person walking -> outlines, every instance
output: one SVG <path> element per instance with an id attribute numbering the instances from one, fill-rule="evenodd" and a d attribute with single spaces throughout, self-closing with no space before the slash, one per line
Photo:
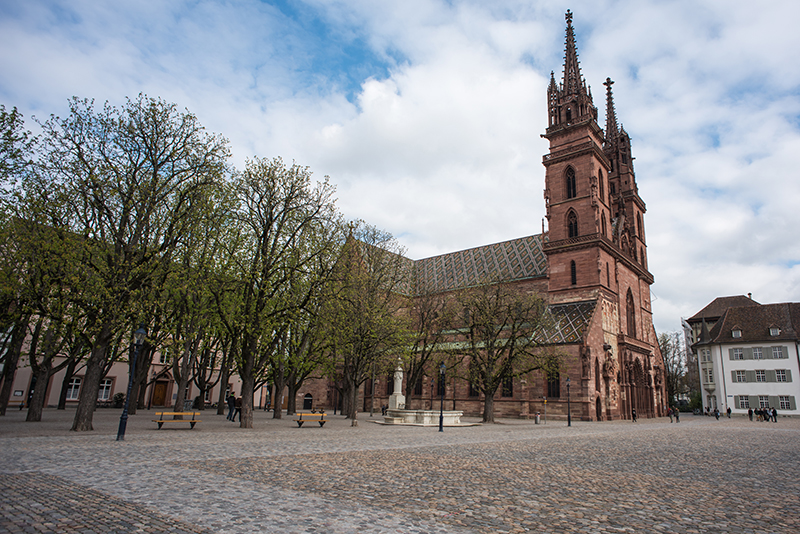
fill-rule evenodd
<path id="1" fill-rule="evenodd" d="M 726 412 L 727 412 L 727 416 L 730 420 L 731 416 L 731 410 L 730 406 L 728 406 Z"/>
<path id="2" fill-rule="evenodd" d="M 773 422 L 777 423 L 777 412 L 776 408 L 773 407 L 772 410 L 772 416 Z"/>
<path id="3" fill-rule="evenodd" d="M 632 409 L 632 420 L 634 423 L 637 422 L 637 414 L 635 409 Z"/>
<path id="4" fill-rule="evenodd" d="M 679 423 L 680 421 L 680 417 L 679 419 L 680 413 L 680 412 L 678 408 L 676 407 L 674 410 L 675 420 L 676 418 L 676 423 Z"/>
<path id="5" fill-rule="evenodd" d="M 233 418 L 230 420 L 235 421 L 237 414 L 239 417 L 239 422 L 241 422 L 241 418 L 242 398 L 238 396 L 235 400 L 235 409 Z"/>
<path id="6" fill-rule="evenodd" d="M 669 407 L 667 411 L 667 413 L 670 419 L 670 423 L 673 423 L 673 411 L 672 407 Z"/>
<path id="7" fill-rule="evenodd" d="M 232 422 L 235 412 L 235 406 L 236 398 L 232 391 L 227 398 L 228 410 L 228 414 L 227 419 Z"/>
<path id="8" fill-rule="evenodd" d="M 753 410 L 754 409 L 750 408 L 748 410 L 748 416 L 750 421 L 752 422 L 753 420 Z"/>

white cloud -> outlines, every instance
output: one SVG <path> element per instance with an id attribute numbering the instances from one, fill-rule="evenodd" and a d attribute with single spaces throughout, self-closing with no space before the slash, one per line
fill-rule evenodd
<path id="1" fill-rule="evenodd" d="M 546 142 L 539 137 L 546 127 L 545 91 L 551 69 L 560 79 L 564 47 L 564 10 L 573 8 L 581 65 L 604 124 L 606 76 L 613 78 L 617 115 L 632 138 L 640 192 L 649 209 L 646 218 L 650 269 L 655 276 L 654 320 L 659 331 L 678 329 L 680 316 L 691 316 L 716 296 L 751 292 L 759 302 L 800 301 L 800 250 L 795 231 L 800 225 L 800 183 L 793 162 L 800 149 L 800 70 L 794 68 L 800 37 L 793 25 L 800 15 L 800 3 L 783 0 L 770 5 L 716 0 L 700 3 L 620 0 L 562 3 L 412 0 L 393 2 L 308 0 L 304 3 L 154 1 L 104 4 L 86 0 L 0 4 L 0 70 L 0 101 L 29 115 L 63 114 L 71 95 L 119 102 L 142 91 L 191 109 L 208 129 L 230 137 L 236 166 L 252 155 L 296 160 L 337 185 L 340 206 L 348 218 L 361 217 L 396 234 L 413 259 L 541 232 Z"/>

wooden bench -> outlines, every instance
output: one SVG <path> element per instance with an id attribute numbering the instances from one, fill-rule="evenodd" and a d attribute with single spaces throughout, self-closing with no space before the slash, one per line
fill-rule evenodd
<path id="1" fill-rule="evenodd" d="M 322 428 L 327 421 L 324 417 L 326 416 L 325 412 L 315 413 L 301 413 L 303 412 L 295 414 L 299 417 L 293 420 L 298 423 L 298 427 L 302 427 L 303 423 L 310 421 L 317 421 Z"/>
<path id="2" fill-rule="evenodd" d="M 201 415 L 200 412 L 156 412 L 155 414 L 158 418 L 151 421 L 158 423 L 158 429 L 161 429 L 163 424 L 168 423 L 189 423 L 192 430 L 197 423 L 202 421 L 196 418 Z M 184 416 L 191 416 L 191 419 L 183 419 Z M 168 417 L 170 416 L 174 417 L 171 419 L 164 419 L 164 417 Z M 176 418 L 176 416 L 182 416 L 181 418 Z"/>

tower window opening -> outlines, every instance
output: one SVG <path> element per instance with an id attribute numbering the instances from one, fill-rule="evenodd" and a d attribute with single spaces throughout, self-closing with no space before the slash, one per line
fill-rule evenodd
<path id="1" fill-rule="evenodd" d="M 570 265 L 571 278 L 571 282 L 572 286 L 577 284 L 577 279 L 576 264 L 574 260 L 571 260 Z"/>
<path id="2" fill-rule="evenodd" d="M 576 186 L 576 178 L 574 169 L 572 167 L 568 167 L 566 173 L 566 196 L 568 199 L 576 197 L 577 193 Z"/>
<path id="3" fill-rule="evenodd" d="M 578 237 L 578 221 L 576 213 L 571 209 L 567 217 L 568 229 L 568 238 Z"/>

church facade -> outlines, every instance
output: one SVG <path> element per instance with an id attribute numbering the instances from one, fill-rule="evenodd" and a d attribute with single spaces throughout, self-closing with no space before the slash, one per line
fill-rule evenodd
<path id="1" fill-rule="evenodd" d="M 566 355 L 562 372 L 556 377 L 534 373 L 530 378 L 519 378 L 499 389 L 493 402 L 498 417 L 532 417 L 536 412 L 564 419 L 569 403 L 573 419 L 592 420 L 630 419 L 635 409 L 638 417 L 656 417 L 666 414 L 665 370 L 652 320 L 650 287 L 654 279 L 648 268 L 644 218 L 647 208 L 638 191 L 629 136 L 616 118 L 611 79 L 606 79 L 606 130 L 598 125 L 598 111 L 580 70 L 571 13 L 567 11 L 565 57 L 561 82 L 552 73 L 547 93 L 548 122 L 544 136 L 551 144 L 542 161 L 545 168 L 544 198 L 548 228 L 544 233 L 414 261 L 408 260 L 416 291 L 447 293 L 478 285 L 489 276 L 524 291 L 535 291 L 547 300 L 550 313 L 557 318 L 558 329 L 550 333 L 548 341 Z M 463 410 L 466 415 L 480 415 L 484 403 L 465 380 L 452 379 L 445 385 L 444 404 L 448 409 Z M 427 380 L 405 404 L 410 409 L 432 408 L 443 390 L 433 385 L 438 371 L 434 368 Z M 391 376 L 369 385 L 362 409 L 383 405 L 392 390 Z"/>

